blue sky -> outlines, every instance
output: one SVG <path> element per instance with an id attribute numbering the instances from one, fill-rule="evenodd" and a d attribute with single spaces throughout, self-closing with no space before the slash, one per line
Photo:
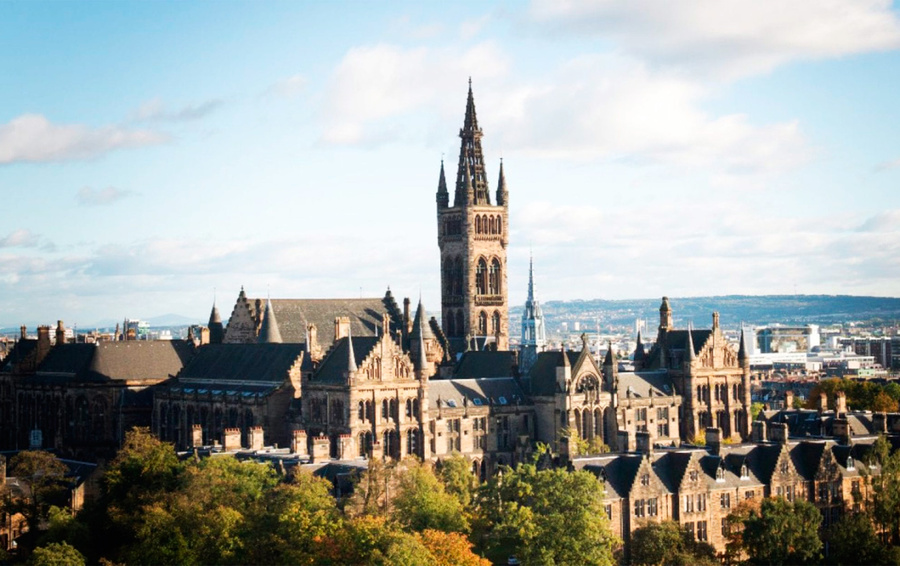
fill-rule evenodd
<path id="1" fill-rule="evenodd" d="M 538 1 L 493 3 L 0 2 L 0 326 L 45 324 L 60 319 L 83 328 L 101 320 L 178 313 L 204 320 L 215 295 L 226 317 L 242 284 L 251 295 L 279 297 L 380 296 L 389 284 L 396 296 L 422 296 L 430 311 L 440 308 L 434 196 L 442 154 L 453 179 L 468 79 L 472 77 L 492 190 L 503 156 L 511 200 L 510 301 L 524 302 L 529 250 L 534 252 L 538 291 L 544 300 L 740 294 L 816 293 L 896 296 L 900 269 L 900 111 L 896 102 L 900 64 L 900 11 L 892 2 L 871 0 L 626 2 Z"/>

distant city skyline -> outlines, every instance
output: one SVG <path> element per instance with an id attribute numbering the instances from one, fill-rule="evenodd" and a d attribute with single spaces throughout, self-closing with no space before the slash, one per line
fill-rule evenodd
<path id="1" fill-rule="evenodd" d="M 541 301 L 755 294 L 834 294 L 896 296 L 900 273 L 900 109 L 894 100 L 900 60 L 900 10 L 892 1 L 789 1 L 780 3 L 691 1 L 674 4 L 535 0 L 531 2 L 395 3 L 104 3 L 0 2 L 0 153 L 0 327 L 54 323 L 58 318 L 83 329 L 99 321 L 177 314 L 204 320 L 215 298 L 226 319 L 242 285 L 252 297 L 381 297 L 389 285 L 396 297 L 422 297 L 429 312 L 440 311 L 440 278 L 434 197 L 442 155 L 449 180 L 455 178 L 467 83 L 472 78 L 490 188 L 494 192 L 502 156 L 510 197 L 509 304 L 522 305 L 527 293 L 529 253 L 534 254 L 536 291 Z"/>

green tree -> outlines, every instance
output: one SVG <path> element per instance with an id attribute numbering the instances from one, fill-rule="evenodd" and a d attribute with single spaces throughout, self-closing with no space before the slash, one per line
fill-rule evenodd
<path id="1" fill-rule="evenodd" d="M 472 471 L 471 464 L 468 459 L 455 452 L 453 455 L 442 460 L 439 472 L 440 479 L 446 491 L 456 497 L 464 508 L 468 508 L 472 502 L 474 495 L 479 483 L 477 478 Z"/>
<path id="2" fill-rule="evenodd" d="M 84 556 L 72 546 L 64 542 L 59 543 L 51 543 L 43 547 L 36 548 L 29 558 L 28 564 L 32 566 L 84 566 L 86 562 Z"/>
<path id="3" fill-rule="evenodd" d="M 750 409 L 751 413 L 751 420 L 756 420 L 759 414 L 764 408 L 764 404 L 760 402 L 753 402 Z"/>
<path id="4" fill-rule="evenodd" d="M 314 563 L 315 556 L 322 541 L 334 535 L 342 526 L 342 521 L 331 493 L 331 484 L 325 479 L 314 477 L 311 473 L 295 468 L 290 483 L 278 486 L 270 498 L 270 505 L 277 521 L 272 531 L 271 543 L 267 544 L 265 540 L 258 540 L 264 547 L 256 547 L 248 562 L 259 564 L 278 562 L 281 555 L 283 561 L 292 564 L 309 564 Z M 265 522 L 259 522 L 258 527 L 262 529 L 267 528 Z M 263 551 L 268 547 L 272 553 L 267 556 Z"/>
<path id="5" fill-rule="evenodd" d="M 871 565 L 894 564 L 900 563 L 900 555 L 897 547 L 883 545 L 875 532 L 871 519 L 865 513 L 855 513 L 846 515 L 838 522 L 826 529 L 825 539 L 829 541 L 829 554 L 827 562 L 831 564 L 844 565 Z"/>
<path id="6" fill-rule="evenodd" d="M 570 472 L 559 469 L 537 470 L 534 464 L 520 464 L 514 469 L 506 468 L 485 484 L 480 491 L 477 504 L 477 529 L 476 544 L 496 559 L 515 551 L 526 564 L 613 564 L 613 547 L 619 543 L 609 530 L 604 509 L 602 483 L 592 474 L 582 471 Z"/>
<path id="7" fill-rule="evenodd" d="M 432 562 L 431 552 L 415 535 L 405 533 L 386 517 L 378 515 L 361 515 L 345 522 L 341 528 L 331 536 L 321 541 L 316 552 L 316 563 L 323 564 L 414 565 L 426 565 Z"/>
<path id="8" fill-rule="evenodd" d="M 878 473 L 872 474 L 868 479 L 872 487 L 871 501 L 868 507 L 874 521 L 882 535 L 883 543 L 896 545 L 900 544 L 900 452 L 891 452 L 890 445 L 882 434 L 874 443 L 870 460 L 880 466 Z"/>
<path id="9" fill-rule="evenodd" d="M 632 534 L 630 548 L 631 552 L 630 561 L 634 566 L 677 565 L 693 565 L 714 566 L 718 564 L 714 548 L 709 544 L 695 541 L 691 533 L 674 521 L 664 521 L 660 523 L 650 523 L 642 527 L 637 528 Z"/>
<path id="10" fill-rule="evenodd" d="M 752 509 L 743 524 L 743 546 L 752 564 L 808 564 L 817 563 L 821 556 L 822 543 L 818 535 L 818 529 L 822 519 L 818 509 L 808 501 L 798 500 L 792 503 L 782 498 L 763 500 L 758 511 Z"/>
<path id="11" fill-rule="evenodd" d="M 467 532 L 469 527 L 468 522 L 463 514 L 463 506 L 455 495 L 446 492 L 443 485 L 434 474 L 429 466 L 413 460 L 405 460 L 404 469 L 399 476 L 398 491 L 392 503 L 392 514 L 397 522 L 410 530 L 420 532 L 426 529 L 431 529 L 449 532 Z"/>
<path id="12" fill-rule="evenodd" d="M 55 504 L 66 505 L 66 486 L 64 480 L 68 468 L 51 453 L 43 451 L 21 451 L 10 460 L 10 474 L 18 479 L 26 487 L 25 494 L 21 499 L 13 499 L 9 504 L 11 512 L 20 512 L 25 516 L 30 533 L 36 534 L 47 519 L 50 507 Z"/>

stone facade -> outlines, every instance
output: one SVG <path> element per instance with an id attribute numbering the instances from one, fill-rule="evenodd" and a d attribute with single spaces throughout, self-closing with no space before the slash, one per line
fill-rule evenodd
<path id="1" fill-rule="evenodd" d="M 441 255 L 442 320 L 444 333 L 458 351 L 462 351 L 467 341 L 474 341 L 482 348 L 489 343 L 495 350 L 508 350 L 509 344 L 507 271 L 508 219 L 508 194 L 501 162 L 495 205 L 491 201 L 481 144 L 482 132 L 478 125 L 470 82 L 464 124 L 459 134 L 461 143 L 454 199 L 451 207 L 442 161 L 437 196 L 438 243 Z"/>

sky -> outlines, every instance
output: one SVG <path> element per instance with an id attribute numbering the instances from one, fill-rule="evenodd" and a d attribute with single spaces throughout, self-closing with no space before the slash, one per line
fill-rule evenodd
<path id="1" fill-rule="evenodd" d="M 529 253 L 533 255 L 540 299 L 614 299 L 742 294 L 805 294 L 900 295 L 900 103 L 900 7 L 886 0 L 679 1 L 534 0 L 530 2 L 0 2 L 0 327 L 54 323 L 58 318 L 84 329 L 102 321 L 177 313 L 203 321 L 215 300 L 227 319 L 242 285 L 250 296 L 281 298 L 382 296 L 389 286 L 396 297 L 422 298 L 428 311 L 440 310 L 435 194 L 442 157 L 454 180 L 469 77 L 472 81 L 492 193 L 502 157 L 510 196 L 509 303 L 525 302 Z"/>

